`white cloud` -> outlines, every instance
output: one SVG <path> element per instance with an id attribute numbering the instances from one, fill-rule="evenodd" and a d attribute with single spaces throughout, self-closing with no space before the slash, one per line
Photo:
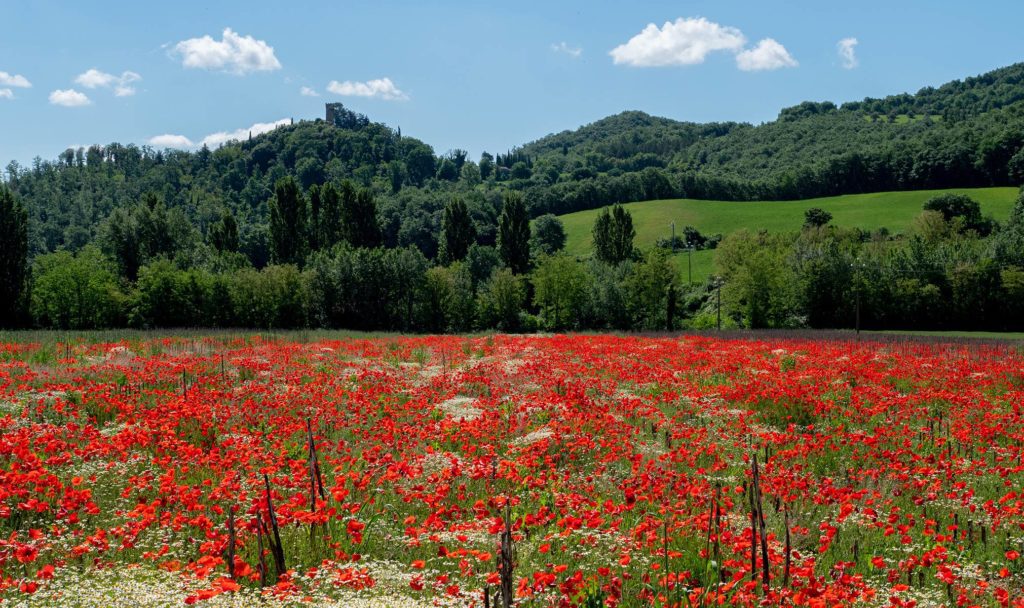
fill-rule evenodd
<path id="1" fill-rule="evenodd" d="M 744 50 L 738 53 L 736 57 L 737 66 L 740 70 L 747 71 L 773 70 L 788 67 L 796 67 L 798 63 L 785 48 L 785 47 L 772 38 L 762 39 L 753 49 Z"/>
<path id="2" fill-rule="evenodd" d="M 55 90 L 49 94 L 49 102 L 54 105 L 69 107 L 77 107 L 89 105 L 93 102 L 84 94 L 74 89 L 68 89 L 66 90 Z"/>
<path id="3" fill-rule="evenodd" d="M 720 25 L 703 18 L 679 18 L 672 22 L 666 22 L 660 29 L 653 23 L 648 24 L 642 31 L 627 42 L 609 51 L 615 64 L 623 64 L 638 67 L 653 67 L 701 64 L 709 53 L 721 50 L 739 52 L 747 41 L 739 29 Z"/>
<path id="4" fill-rule="evenodd" d="M 130 71 L 125 71 L 119 76 L 107 73 L 92 68 L 76 77 L 74 82 L 84 87 L 91 89 L 113 87 L 115 96 L 120 97 L 135 95 L 136 90 L 131 84 L 141 80 L 141 76 L 137 73 Z"/>
<path id="5" fill-rule="evenodd" d="M 76 77 L 75 82 L 87 88 L 108 87 L 117 79 L 114 75 L 102 72 L 94 68 L 88 70 Z"/>
<path id="6" fill-rule="evenodd" d="M 207 35 L 182 41 L 173 46 L 172 54 L 181 56 L 183 67 L 223 71 L 240 75 L 256 71 L 270 71 L 281 69 L 281 64 L 276 57 L 273 48 L 264 41 L 255 39 L 251 36 L 241 36 L 228 28 L 223 30 L 222 39 L 218 41 Z"/>
<path id="7" fill-rule="evenodd" d="M 551 44 L 551 49 L 555 52 L 567 54 L 573 58 L 579 58 L 582 54 L 582 48 L 569 46 L 567 42 L 563 41 L 556 44 Z"/>
<path id="8" fill-rule="evenodd" d="M 0 98 L 7 99 L 14 99 L 13 91 L 8 88 L 0 89 Z"/>
<path id="9" fill-rule="evenodd" d="M 390 78 L 382 78 L 365 82 L 347 81 L 343 82 L 331 81 L 328 85 L 327 90 L 337 95 L 376 98 L 387 100 L 409 100 L 408 95 L 397 88 Z"/>
<path id="10" fill-rule="evenodd" d="M 230 132 L 219 132 L 208 135 L 199 142 L 199 146 L 206 145 L 211 148 L 218 147 L 229 141 L 247 139 L 249 135 L 256 136 L 273 130 L 279 127 L 290 123 L 290 119 L 286 118 L 268 123 L 256 123 L 247 128 L 240 129 Z"/>
<path id="11" fill-rule="evenodd" d="M 0 71 L 0 85 L 10 87 L 29 88 L 33 85 L 22 75 L 12 74 L 2 71 Z"/>
<path id="12" fill-rule="evenodd" d="M 312 88 L 307 86 L 302 86 L 299 93 L 303 96 L 314 97 L 319 97 L 319 93 Z"/>
<path id="13" fill-rule="evenodd" d="M 856 47 L 859 43 L 857 38 L 853 37 L 849 37 L 841 40 L 837 43 L 837 51 L 841 59 L 843 68 L 848 69 L 855 69 L 859 64 L 856 54 Z"/>
<path id="14" fill-rule="evenodd" d="M 147 142 L 154 147 L 161 148 L 188 149 L 194 146 L 193 142 L 185 136 L 172 134 L 165 134 L 152 137 Z"/>
<path id="15" fill-rule="evenodd" d="M 146 142 L 157 148 L 170 148 L 181 149 L 198 148 L 205 145 L 211 148 L 216 148 L 232 140 L 242 141 L 248 139 L 249 135 L 256 136 L 273 130 L 279 127 L 290 123 L 291 119 L 286 118 L 267 123 L 256 123 L 247 128 L 243 128 L 232 131 L 223 131 L 210 134 L 196 143 L 185 135 L 175 134 L 163 134 L 152 137 Z"/>

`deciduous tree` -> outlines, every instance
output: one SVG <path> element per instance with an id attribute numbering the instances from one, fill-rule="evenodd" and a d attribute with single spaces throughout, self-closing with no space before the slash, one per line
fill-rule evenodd
<path id="1" fill-rule="evenodd" d="M 534 301 L 539 308 L 546 329 L 555 330 L 578 327 L 585 319 L 591 280 L 582 264 L 573 258 L 564 254 L 552 255 L 544 255 L 540 257 L 531 277 L 534 288 Z"/>
<path id="2" fill-rule="evenodd" d="M 558 217 L 552 214 L 544 214 L 534 220 L 533 226 L 532 247 L 539 254 L 552 255 L 560 251 L 565 247 L 566 235 L 563 223 Z"/>

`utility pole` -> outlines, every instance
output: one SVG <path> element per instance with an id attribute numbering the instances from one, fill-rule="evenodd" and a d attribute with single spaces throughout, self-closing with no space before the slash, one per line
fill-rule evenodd
<path id="1" fill-rule="evenodd" d="M 859 337 L 860 332 L 861 318 L 861 297 L 859 285 L 856 288 L 855 320 L 855 327 L 856 333 Z"/>
<path id="2" fill-rule="evenodd" d="M 690 244 L 687 251 L 688 255 L 688 284 L 691 285 L 693 284 L 692 277 L 692 253 L 693 249 L 692 244 Z"/>
<path id="3" fill-rule="evenodd" d="M 855 294 L 855 333 L 859 337 L 861 324 L 861 285 L 862 277 L 861 273 L 865 266 L 864 262 L 856 259 L 851 265 L 853 272 L 853 287 Z"/>

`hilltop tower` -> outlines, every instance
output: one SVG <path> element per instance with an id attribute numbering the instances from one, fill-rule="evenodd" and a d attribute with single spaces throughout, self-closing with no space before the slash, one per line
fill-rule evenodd
<path id="1" fill-rule="evenodd" d="M 362 129 L 370 124 L 369 118 L 364 115 L 356 113 L 348 109 L 341 103 L 336 102 L 325 104 L 325 119 L 328 124 L 345 129 L 356 130 Z"/>

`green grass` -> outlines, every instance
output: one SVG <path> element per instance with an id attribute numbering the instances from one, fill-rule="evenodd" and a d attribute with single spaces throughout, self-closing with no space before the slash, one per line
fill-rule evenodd
<path id="1" fill-rule="evenodd" d="M 692 259 L 688 261 L 688 254 L 684 252 L 678 252 L 672 257 L 679 272 L 679 275 L 684 284 L 690 279 L 692 274 L 692 283 L 702 283 L 710 276 L 714 273 L 714 250 L 692 251 Z"/>
<path id="2" fill-rule="evenodd" d="M 637 233 L 636 244 L 642 249 L 652 248 L 658 238 L 670 236 L 673 220 L 680 235 L 683 226 L 690 225 L 707 235 L 720 233 L 726 235 L 742 228 L 765 229 L 773 232 L 798 230 L 802 226 L 804 211 L 812 207 L 819 207 L 833 213 L 833 225 L 871 230 L 884 227 L 895 233 L 907 231 L 927 199 L 944 192 L 964 193 L 979 201 L 985 214 L 1003 222 L 1008 216 L 1018 195 L 1018 189 L 1007 187 L 872 193 L 795 201 L 730 202 L 689 199 L 673 199 L 630 203 L 623 206 L 631 212 Z M 591 252 L 591 228 L 600 210 L 596 209 L 561 215 L 567 234 L 566 252 L 576 256 L 585 256 Z M 713 272 L 713 250 L 693 253 L 693 281 L 702 281 Z M 675 260 L 685 282 L 687 274 L 687 260 L 685 254 L 677 254 Z"/>

